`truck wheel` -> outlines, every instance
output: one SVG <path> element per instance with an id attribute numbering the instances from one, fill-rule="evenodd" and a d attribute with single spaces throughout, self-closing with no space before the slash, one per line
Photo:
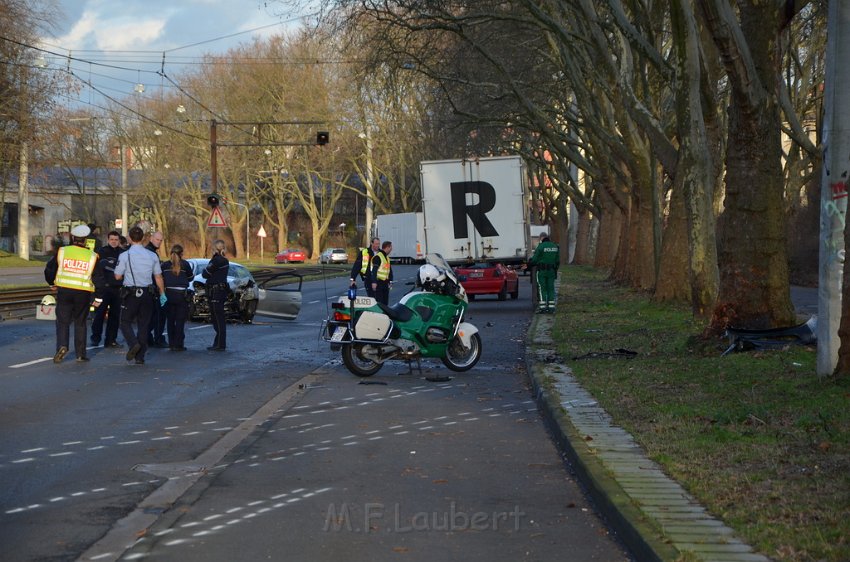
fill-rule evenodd
<path id="1" fill-rule="evenodd" d="M 501 301 L 505 301 L 507 298 L 507 282 L 506 280 L 503 284 L 501 289 L 498 294 L 498 300 Z"/>
<path id="2" fill-rule="evenodd" d="M 481 356 L 483 350 L 480 335 L 476 331 L 470 339 L 470 349 L 465 349 L 458 335 L 450 342 L 446 350 L 446 356 L 442 358 L 443 363 L 452 371 L 461 372 L 469 370 L 477 363 Z"/>
<path id="3" fill-rule="evenodd" d="M 341 352 L 343 363 L 350 372 L 360 377 L 368 377 L 376 373 L 382 368 L 383 364 L 375 362 L 361 355 L 361 351 L 365 348 L 364 344 L 348 344 L 342 346 Z"/>

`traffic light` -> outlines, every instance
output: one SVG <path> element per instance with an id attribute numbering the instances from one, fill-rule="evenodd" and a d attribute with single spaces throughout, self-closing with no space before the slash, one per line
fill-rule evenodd
<path id="1" fill-rule="evenodd" d="M 316 140 L 316 144 L 321 146 L 327 144 L 329 141 L 329 132 L 325 131 L 318 131 L 317 134 Z"/>
<path id="2" fill-rule="evenodd" d="M 220 202 L 220 197 L 219 195 L 215 193 L 211 193 L 207 198 L 208 205 L 213 208 L 215 208 L 219 206 Z"/>

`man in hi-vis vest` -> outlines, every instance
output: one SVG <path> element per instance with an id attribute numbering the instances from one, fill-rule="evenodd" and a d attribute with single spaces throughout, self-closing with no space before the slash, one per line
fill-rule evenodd
<path id="1" fill-rule="evenodd" d="M 60 248 L 55 256 L 49 260 L 45 268 L 45 279 L 56 294 L 56 352 L 53 358 L 54 363 L 61 363 L 69 349 L 70 325 L 74 324 L 74 343 L 77 362 L 89 361 L 86 352 L 86 320 L 95 287 L 92 280 L 98 255 L 86 247 L 86 238 L 91 233 L 87 225 L 78 225 L 71 231 L 72 245 Z M 103 299 L 95 298 L 93 306 L 98 307 Z"/>
<path id="2" fill-rule="evenodd" d="M 359 249 L 357 257 L 351 269 L 350 282 L 350 286 L 356 288 L 356 280 L 358 276 L 363 280 L 365 290 L 368 297 L 375 297 L 374 291 L 372 287 L 371 270 L 371 261 L 375 254 L 379 252 L 381 243 L 379 238 L 373 237 L 369 247 Z"/>

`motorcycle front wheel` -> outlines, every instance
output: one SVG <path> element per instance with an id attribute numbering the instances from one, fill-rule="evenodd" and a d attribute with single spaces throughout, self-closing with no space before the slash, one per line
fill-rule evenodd
<path id="1" fill-rule="evenodd" d="M 482 352 L 482 344 L 480 336 L 477 332 L 471 336 L 469 349 L 465 349 L 458 335 L 453 339 L 448 346 L 446 352 L 446 356 L 442 358 L 443 363 L 451 370 L 458 372 L 466 371 L 470 369 L 477 363 L 481 356 Z"/>
<path id="2" fill-rule="evenodd" d="M 360 355 L 365 344 L 348 344 L 342 346 L 341 352 L 343 363 L 350 372 L 360 377 L 367 377 L 372 375 L 379 371 L 383 365 Z"/>

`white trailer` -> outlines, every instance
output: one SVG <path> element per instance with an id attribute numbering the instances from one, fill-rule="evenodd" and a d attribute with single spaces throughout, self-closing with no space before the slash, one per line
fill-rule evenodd
<path id="1" fill-rule="evenodd" d="M 530 246 L 525 164 L 519 156 L 482 158 L 475 160 L 424 161 L 420 165 L 427 253 L 439 253 L 449 262 L 455 264 L 470 261 L 500 261 L 510 264 L 522 263 L 527 259 Z"/>
<path id="2" fill-rule="evenodd" d="M 422 262 L 425 257 L 425 239 L 424 216 L 422 212 L 401 213 L 380 215 L 376 217 L 373 236 L 379 237 L 382 242 L 391 240 L 393 247 L 390 256 L 392 262 L 406 264 Z"/>

